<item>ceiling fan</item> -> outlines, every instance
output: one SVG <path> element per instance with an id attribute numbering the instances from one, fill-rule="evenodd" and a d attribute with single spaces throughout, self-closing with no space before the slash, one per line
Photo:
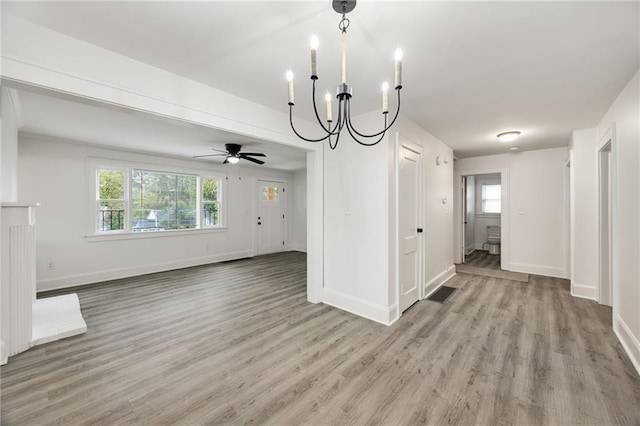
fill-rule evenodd
<path id="1" fill-rule="evenodd" d="M 218 154 L 213 154 L 194 156 L 193 158 L 209 157 L 214 156 L 224 156 L 225 158 L 223 164 L 229 163 L 234 164 L 238 163 L 240 159 L 242 159 L 256 163 L 261 165 L 265 163 L 263 161 L 252 157 L 266 157 L 266 155 L 262 153 L 253 153 L 241 152 L 241 148 L 242 146 L 238 144 L 229 143 L 225 145 L 225 151 L 212 148 L 212 150 L 221 152 Z"/>

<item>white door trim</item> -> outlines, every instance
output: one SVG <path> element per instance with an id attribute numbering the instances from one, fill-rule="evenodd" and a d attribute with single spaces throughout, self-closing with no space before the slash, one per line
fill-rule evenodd
<path id="1" fill-rule="evenodd" d="M 598 252 L 598 262 L 597 266 L 598 270 L 598 284 L 597 299 L 599 303 L 612 306 L 613 312 L 613 321 L 615 325 L 619 303 L 618 273 L 616 244 L 618 240 L 617 235 L 617 203 L 616 190 L 617 186 L 616 173 L 616 162 L 615 123 L 612 123 L 610 128 L 603 135 L 595 148 L 596 152 L 596 156 L 598 203 L 598 244 L 597 248 Z M 609 188 L 609 215 L 608 232 L 609 248 L 608 261 L 610 270 L 609 273 L 609 284 L 608 288 L 602 288 L 606 286 L 602 281 L 602 268 L 603 256 L 606 256 L 602 252 L 603 236 L 601 187 L 602 183 L 602 167 L 603 156 L 606 152 L 609 157 L 608 174 L 609 180 L 608 184 Z M 605 290 L 608 294 L 604 294 Z"/>

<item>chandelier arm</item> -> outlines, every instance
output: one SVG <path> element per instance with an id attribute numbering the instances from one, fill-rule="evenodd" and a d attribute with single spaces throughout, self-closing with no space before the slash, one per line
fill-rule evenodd
<path id="1" fill-rule="evenodd" d="M 329 134 L 332 134 L 333 132 L 331 129 L 330 121 L 327 129 L 320 119 L 319 115 L 316 102 L 316 79 L 313 79 L 312 100 L 314 112 L 317 120 L 323 130 Z"/>
<path id="2" fill-rule="evenodd" d="M 299 138 L 308 142 L 321 142 L 325 140 L 331 136 L 331 133 L 330 133 L 323 137 L 318 139 L 309 139 L 304 137 L 298 133 L 293 124 L 292 113 L 292 109 L 293 105 L 289 105 L 290 109 L 290 124 L 293 131 L 296 135 Z"/>
<path id="3" fill-rule="evenodd" d="M 348 101 L 342 101 L 342 99 L 339 103 L 339 109 L 338 107 L 339 116 L 335 144 L 331 145 L 331 140 L 329 137 L 331 151 L 337 148 L 340 136 L 344 127 L 346 123 L 346 109 L 347 105 L 346 105 Z"/>
<path id="4" fill-rule="evenodd" d="M 340 101 L 338 107 L 338 120 L 333 130 L 332 135 L 337 135 L 334 143 L 330 136 L 328 138 L 330 150 L 334 150 L 337 148 L 341 133 L 346 121 L 344 118 L 346 114 L 342 111 L 345 107 L 345 103 L 342 101 Z"/>
<path id="5" fill-rule="evenodd" d="M 393 119 L 389 125 L 386 124 L 387 120 L 386 118 L 387 114 L 385 114 L 385 124 L 384 128 L 380 132 L 370 135 L 361 133 L 357 131 L 351 122 L 350 117 L 350 112 L 347 117 L 348 123 L 351 128 L 358 136 L 366 138 L 373 138 L 382 135 L 388 131 L 392 126 L 395 122 L 399 114 L 400 108 L 400 89 L 396 89 L 398 94 L 397 107 L 395 115 Z"/>
<path id="6" fill-rule="evenodd" d="M 365 146 L 373 146 L 381 142 L 384 137 L 386 133 L 383 132 L 380 136 L 375 142 L 367 143 L 360 140 L 358 138 L 352 131 L 356 132 L 355 131 L 352 126 L 350 122 L 348 119 L 347 124 L 347 129 L 349 133 L 353 140 L 357 142 L 359 144 Z M 386 113 L 385 116 L 385 128 L 386 126 L 387 120 Z M 349 112 L 347 117 L 351 116 L 350 115 L 350 110 Z"/>

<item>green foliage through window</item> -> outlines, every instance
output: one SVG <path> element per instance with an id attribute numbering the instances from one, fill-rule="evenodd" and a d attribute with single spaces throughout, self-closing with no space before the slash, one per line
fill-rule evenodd
<path id="1" fill-rule="evenodd" d="M 97 187 L 98 231 L 102 232 L 126 230 L 136 232 L 143 232 L 220 226 L 220 180 L 216 178 L 200 178 L 195 175 L 177 174 L 131 169 L 98 169 L 97 174 Z M 198 191 L 201 191 L 200 203 L 198 199 Z"/>

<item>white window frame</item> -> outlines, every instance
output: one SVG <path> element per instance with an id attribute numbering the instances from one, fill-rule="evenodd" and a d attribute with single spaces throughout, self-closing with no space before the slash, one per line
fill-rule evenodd
<path id="1" fill-rule="evenodd" d="M 199 212 L 198 210 L 200 229 L 208 229 L 215 228 L 219 227 L 222 221 L 221 215 L 223 202 L 222 195 L 223 179 L 219 176 L 215 176 L 206 175 L 198 177 L 198 183 L 199 187 L 198 196 L 198 200 Z M 205 179 L 218 181 L 217 201 L 203 201 L 203 195 L 204 184 L 203 182 Z M 205 204 L 218 204 L 218 225 L 213 225 L 205 226 L 204 222 L 205 218 L 203 213 Z"/>
<path id="2" fill-rule="evenodd" d="M 502 188 L 500 184 L 481 183 L 481 203 L 480 214 L 484 216 L 501 216 L 502 204 L 501 206 L 502 200 Z M 491 186 L 496 186 L 500 188 L 500 199 L 489 199 L 485 198 L 485 192 L 486 192 L 485 188 Z M 498 201 L 498 205 L 500 206 L 500 212 L 489 212 L 485 211 L 485 203 L 487 200 Z"/>
<path id="3" fill-rule="evenodd" d="M 94 185 L 94 216 L 93 214 L 95 232 L 102 234 L 122 233 L 126 232 L 130 212 L 128 208 L 129 204 L 129 200 L 128 200 L 130 192 L 128 189 L 127 169 L 121 167 L 99 166 L 94 169 L 93 177 Z M 100 210 L 100 203 L 106 201 L 122 201 L 124 205 L 124 228 L 119 230 L 101 231 L 99 229 L 98 213 Z M 123 199 L 103 199 L 99 197 L 100 193 L 99 184 L 100 186 L 100 181 L 99 172 L 102 170 L 119 171 L 123 173 Z"/>
<path id="4" fill-rule="evenodd" d="M 119 160 L 87 158 L 87 178 L 89 182 L 89 214 L 85 238 L 89 241 L 104 241 L 122 239 L 153 238 L 202 233 L 223 232 L 227 230 L 226 223 L 226 193 L 227 187 L 224 175 L 213 173 L 209 170 L 193 169 L 186 169 L 181 167 L 129 162 Z M 132 210 L 131 196 L 132 192 L 131 185 L 133 170 L 169 174 L 196 176 L 197 180 L 197 186 L 196 218 L 197 228 L 167 230 L 152 232 L 134 232 L 131 224 Z M 100 231 L 98 218 L 100 201 L 105 201 L 98 198 L 99 194 L 99 170 L 119 170 L 124 172 L 124 185 L 125 225 L 123 230 Z M 218 225 L 212 226 L 203 226 L 202 209 L 202 183 L 204 178 L 218 180 Z"/>

